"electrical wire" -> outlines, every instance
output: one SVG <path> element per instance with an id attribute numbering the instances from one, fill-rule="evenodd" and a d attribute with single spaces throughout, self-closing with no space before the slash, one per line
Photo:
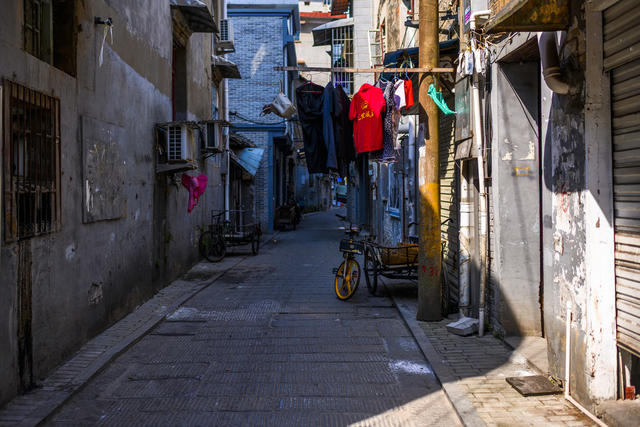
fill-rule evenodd
<path id="1" fill-rule="evenodd" d="M 246 117 L 237 112 L 229 112 L 230 116 L 235 116 L 239 118 L 244 121 L 254 124 L 263 125 L 276 125 L 285 123 L 291 121 L 297 121 L 297 119 L 296 118 L 292 119 L 287 119 L 276 122 L 263 122 L 254 120 Z"/>

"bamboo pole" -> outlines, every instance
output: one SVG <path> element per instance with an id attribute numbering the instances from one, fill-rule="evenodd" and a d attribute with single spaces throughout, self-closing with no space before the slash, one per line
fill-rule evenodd
<path id="1" fill-rule="evenodd" d="M 453 68 L 426 67 L 414 68 L 356 68 L 334 67 L 309 67 L 287 66 L 278 66 L 274 67 L 274 71 L 287 71 L 310 72 L 324 72 L 347 73 L 428 73 L 450 73 L 455 72 Z"/>
<path id="2" fill-rule="evenodd" d="M 419 114 L 420 126 L 424 128 L 425 141 L 419 141 L 419 213 L 419 255 L 417 320 L 426 321 L 438 321 L 442 319 L 441 306 L 442 293 L 441 288 L 441 235 L 440 212 L 439 157 L 439 137 L 438 108 L 428 95 L 429 84 L 435 83 L 435 76 L 430 73 L 425 73 L 420 76 L 419 89 Z M 439 17 L 437 0 L 421 0 L 419 8 L 419 68 L 435 69 L 439 64 Z"/>

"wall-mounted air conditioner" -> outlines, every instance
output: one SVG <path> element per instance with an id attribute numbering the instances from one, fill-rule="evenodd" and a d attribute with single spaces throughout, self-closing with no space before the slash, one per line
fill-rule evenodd
<path id="1" fill-rule="evenodd" d="M 221 19 L 220 22 L 220 30 L 217 43 L 216 48 L 217 53 L 230 53 L 235 52 L 234 39 L 233 30 L 233 26 L 232 22 L 228 19 Z"/>
<path id="2" fill-rule="evenodd" d="M 195 148 L 195 140 L 194 129 L 187 124 L 171 124 L 167 126 L 166 139 L 166 150 L 167 162 L 186 162 L 194 160 Z"/>
<path id="3" fill-rule="evenodd" d="M 214 120 L 204 121 L 199 123 L 203 132 L 202 137 L 202 148 L 204 151 L 217 153 L 218 152 L 222 152 L 224 148 L 222 135 L 220 123 Z"/>

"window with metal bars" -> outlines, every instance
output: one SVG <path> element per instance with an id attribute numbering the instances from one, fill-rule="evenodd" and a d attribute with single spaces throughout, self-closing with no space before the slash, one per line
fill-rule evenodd
<path id="1" fill-rule="evenodd" d="M 60 230 L 60 112 L 58 99 L 5 79 L 3 83 L 3 165 L 4 177 L 3 181 L 4 235 L 5 242 L 10 242 Z"/>
<path id="2" fill-rule="evenodd" d="M 38 58 L 62 70 L 71 75 L 76 76 L 76 49 L 77 29 L 75 23 L 75 0 L 23 0 L 24 14 L 23 33 L 25 51 Z"/>
<path id="3" fill-rule="evenodd" d="M 353 26 L 346 26 L 342 27 L 332 28 L 332 47 L 331 51 L 332 61 L 332 67 L 353 67 L 354 63 L 353 36 Z M 353 73 L 334 72 L 332 75 L 333 83 L 342 85 L 346 93 L 352 95 L 354 92 L 354 80 Z"/>

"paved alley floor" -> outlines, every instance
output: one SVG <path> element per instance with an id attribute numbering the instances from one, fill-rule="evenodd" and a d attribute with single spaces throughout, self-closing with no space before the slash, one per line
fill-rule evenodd
<path id="1" fill-rule="evenodd" d="M 418 322 L 407 316 L 409 325 L 415 324 L 419 330 L 414 332 L 420 341 L 427 341 L 430 351 L 425 352 L 432 362 L 432 367 L 461 415 L 465 424 L 496 426 L 592 426 L 596 424 L 564 398 L 562 394 L 523 397 L 505 381 L 507 377 L 540 375 L 523 355 L 510 349 L 501 341 L 489 333 L 482 337 L 475 335 L 464 337 L 449 333 L 445 327 L 452 319 L 445 319 L 439 322 Z M 417 288 L 406 283 L 385 280 L 384 290 L 380 293 L 391 295 L 401 311 L 408 313 L 414 317 L 417 310 Z"/>
<path id="2" fill-rule="evenodd" d="M 283 232 L 257 256 L 246 258 L 180 307 L 140 340 L 112 362 L 46 422 L 50 425 L 374 425 L 460 425 L 457 416 L 410 332 L 390 298 L 369 296 L 363 278 L 355 296 L 347 302 L 339 301 L 334 295 L 332 269 L 342 261 L 337 245 L 344 233 L 337 228 L 343 224 L 330 212 L 306 216 L 297 231 Z"/>

